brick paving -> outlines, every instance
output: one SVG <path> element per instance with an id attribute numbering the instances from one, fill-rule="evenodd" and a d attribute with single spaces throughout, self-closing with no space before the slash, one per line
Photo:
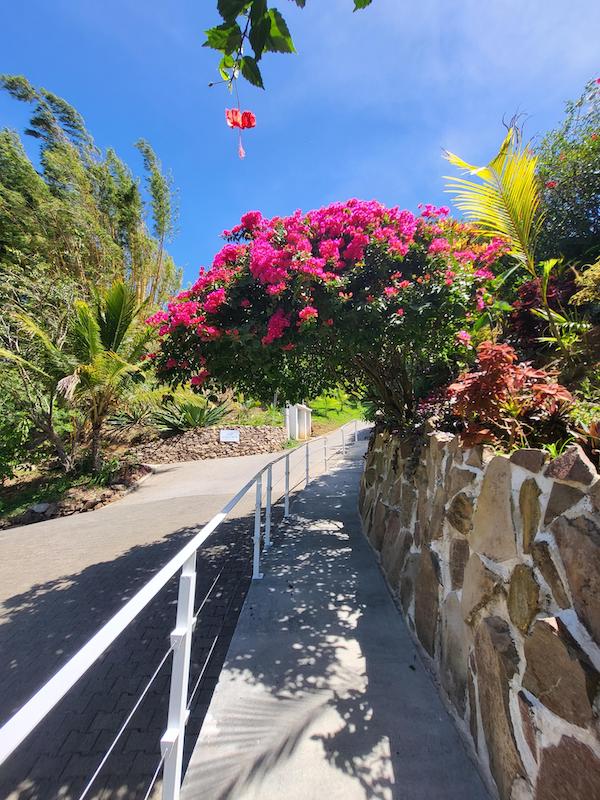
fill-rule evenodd
<path id="1" fill-rule="evenodd" d="M 174 626 L 178 579 L 171 581 L 125 633 L 49 715 L 1 769 L 0 786 L 1 800 L 46 800 L 78 798 L 169 646 L 169 634 Z M 115 561 L 92 566 L 67 581 L 52 581 L 14 599 L 15 613 L 8 612 L 0 625 L 0 652 L 9 657 L 2 672 L 0 695 L 0 719 L 9 717 L 65 659 L 64 648 L 56 646 L 55 619 L 70 609 L 72 629 L 65 644 L 71 654 L 104 621 L 198 530 L 189 527 L 170 536 L 167 540 L 134 549 Z M 194 686 L 214 641 L 218 638 L 194 699 L 186 732 L 186 764 L 202 724 L 250 581 L 252 515 L 224 523 L 198 552 L 197 609 L 217 576 L 221 574 L 198 619 L 193 644 L 190 691 Z M 169 657 L 88 794 L 92 798 L 143 798 L 160 759 L 160 738 L 165 729 L 171 661 Z M 127 598 L 113 591 L 127 581 Z M 159 796 L 160 779 L 151 796 Z M 89 609 L 90 591 L 94 596 L 94 605 Z M 78 605 L 87 612 L 77 616 Z M 97 591 L 106 583 L 106 591 Z"/>

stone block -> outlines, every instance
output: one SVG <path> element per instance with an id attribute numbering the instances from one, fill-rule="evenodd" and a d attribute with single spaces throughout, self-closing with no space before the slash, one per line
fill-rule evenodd
<path id="1" fill-rule="evenodd" d="M 570 601 L 551 554 L 549 544 L 545 541 L 533 542 L 532 551 L 532 558 L 550 589 L 557 605 L 561 608 L 565 609 L 570 607 Z"/>
<path id="2" fill-rule="evenodd" d="M 515 780 L 524 777 L 525 773 L 515 741 L 509 706 L 509 682 L 518 669 L 519 661 L 516 649 L 506 622 L 498 617 L 486 617 L 477 627 L 474 649 L 477 669 L 477 679 L 482 725 L 488 749 L 490 770 L 497 785 L 501 800 L 510 800 L 512 786 Z"/>
<path id="3" fill-rule="evenodd" d="M 539 610 L 539 587 L 530 568 L 524 564 L 516 564 L 511 577 L 507 603 L 510 617 L 514 625 L 523 633 L 527 632 L 532 621 Z"/>
<path id="4" fill-rule="evenodd" d="M 451 582 L 451 586 L 453 590 L 461 589 L 463 585 L 465 568 L 470 556 L 470 550 L 468 540 L 456 537 L 451 540 L 449 551 L 449 567 Z"/>
<path id="5" fill-rule="evenodd" d="M 420 553 L 410 553 L 406 559 L 400 578 L 400 601 L 405 614 L 409 610 L 414 594 L 415 583 L 421 557 Z"/>
<path id="6" fill-rule="evenodd" d="M 385 533 L 388 510 L 380 498 L 376 502 L 374 509 L 370 530 L 368 530 L 368 536 L 374 548 L 380 550 L 382 546 Z"/>
<path id="7" fill-rule="evenodd" d="M 433 657 L 435 653 L 436 635 L 438 625 L 439 603 L 439 581 L 438 570 L 433 553 L 427 549 L 423 549 L 415 582 L 415 626 L 418 638 L 428 653 Z"/>
<path id="8" fill-rule="evenodd" d="M 525 480 L 521 486 L 519 494 L 519 505 L 521 517 L 523 550 L 526 554 L 531 552 L 531 547 L 537 533 L 541 516 L 541 509 L 539 498 L 541 491 L 536 481 L 533 478 Z"/>
<path id="9" fill-rule="evenodd" d="M 575 610 L 580 619 L 597 643 L 600 644 L 600 528 L 593 519 L 583 516 L 572 519 L 561 517 L 554 522 L 551 528 L 564 566 Z"/>
<path id="10" fill-rule="evenodd" d="M 526 637 L 524 644 L 526 667 L 522 683 L 523 688 L 527 689 L 555 714 L 573 724 L 585 727 L 592 721 L 592 701 L 598 681 L 591 668 L 576 658 L 561 639 L 556 627 L 541 619 L 534 626 L 530 635 Z"/>
<path id="11" fill-rule="evenodd" d="M 600 759 L 588 746 L 572 737 L 562 736 L 558 744 L 544 749 L 541 755 L 541 761 L 536 783 L 535 796 L 536 800 L 595 800 L 600 797 Z"/>
<path id="12" fill-rule="evenodd" d="M 595 478 L 597 474 L 594 466 L 583 450 L 579 445 L 573 445 L 564 450 L 566 451 L 549 463 L 544 473 L 546 477 L 554 478 L 559 480 L 576 482 L 586 486 L 590 485 Z"/>
<path id="13" fill-rule="evenodd" d="M 544 524 L 549 525 L 554 519 L 562 514 L 581 500 L 584 495 L 582 491 L 566 484 L 554 483 L 548 501 L 544 517 Z"/>
<path id="14" fill-rule="evenodd" d="M 460 468 L 456 466 L 452 466 L 446 480 L 447 497 L 451 498 L 466 487 L 473 482 L 476 477 L 476 473 L 470 470 Z"/>
<path id="15" fill-rule="evenodd" d="M 518 697 L 518 702 L 521 721 L 521 726 L 525 740 L 534 760 L 537 761 L 538 750 L 537 745 L 537 728 L 532 704 L 527 697 L 524 692 L 519 692 Z"/>
<path id="16" fill-rule="evenodd" d="M 471 623 L 479 610 L 485 606 L 502 587 L 502 581 L 500 577 L 487 568 L 477 554 L 473 553 L 467 563 L 464 574 L 464 580 L 461 601 L 461 605 L 464 621 Z"/>
<path id="17" fill-rule="evenodd" d="M 455 496 L 450 505 L 446 514 L 446 517 L 452 526 L 458 531 L 466 535 L 470 533 L 472 527 L 473 505 L 473 500 L 461 492 Z"/>
<path id="18" fill-rule="evenodd" d="M 544 451 L 539 449 L 533 449 L 525 448 L 514 451 L 509 458 L 512 463 L 525 469 L 533 473 L 539 473 L 546 460 L 548 454 Z"/>
<path id="19" fill-rule="evenodd" d="M 472 642 L 472 636 L 469 628 L 463 620 L 460 602 L 456 593 L 452 592 L 447 595 L 442 605 L 441 614 L 442 625 L 440 663 L 441 682 L 450 699 L 462 717 L 466 710 L 466 692 L 469 650 Z"/>
<path id="20" fill-rule="evenodd" d="M 470 539 L 472 549 L 500 562 L 517 556 L 516 541 L 511 505 L 511 465 L 509 460 L 502 456 L 494 456 L 487 467 L 473 517 L 473 527 Z"/>

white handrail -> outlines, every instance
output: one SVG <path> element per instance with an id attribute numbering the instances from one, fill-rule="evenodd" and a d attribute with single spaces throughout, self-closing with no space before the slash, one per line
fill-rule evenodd
<path id="1" fill-rule="evenodd" d="M 109 620 L 88 641 L 84 646 L 63 665 L 0 729 L 0 766 L 6 760 L 97 660 L 161 590 L 195 554 L 199 548 L 229 514 L 256 482 L 257 488 L 255 522 L 255 542 L 257 527 L 260 523 L 261 495 L 258 488 L 262 483 L 262 474 L 267 471 L 271 473 L 273 465 L 286 460 L 286 483 L 284 515 L 289 514 L 289 459 L 292 454 L 306 447 L 308 467 L 308 447 L 327 436 L 321 436 L 307 441 L 285 453 L 262 467 L 195 536 Z M 345 441 L 343 429 L 347 423 L 341 429 L 345 453 Z M 356 422 L 354 433 L 356 442 L 357 436 Z M 257 572 L 255 551 L 255 577 Z"/>

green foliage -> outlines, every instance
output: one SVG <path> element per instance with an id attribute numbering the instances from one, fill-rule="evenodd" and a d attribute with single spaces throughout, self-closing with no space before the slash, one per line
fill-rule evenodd
<path id="1" fill-rule="evenodd" d="M 204 45 L 221 53 L 219 71 L 222 79 L 231 86 L 240 73 L 250 84 L 264 89 L 259 63 L 264 53 L 292 53 L 296 51 L 287 23 L 278 9 L 268 7 L 268 0 L 217 0 L 217 9 L 224 22 L 207 30 Z M 373 0 L 354 0 L 354 11 L 366 8 Z M 307 0 L 293 0 L 299 8 L 304 8 Z M 251 48 L 253 55 L 244 55 L 245 43 Z"/>
<path id="2" fill-rule="evenodd" d="M 153 415 L 153 421 L 162 433 L 166 435 L 173 435 L 200 428 L 216 425 L 229 413 L 229 408 L 224 404 L 213 405 L 199 399 L 183 401 L 173 398 L 164 402 L 161 408 L 155 411 Z"/>
<path id="3" fill-rule="evenodd" d="M 579 261 L 595 259 L 600 253 L 600 87 L 596 81 L 590 81 L 579 99 L 566 104 L 566 115 L 562 125 L 546 134 L 536 149 L 538 160 L 538 173 L 543 189 L 543 202 L 545 216 L 539 243 L 539 255 L 544 258 L 561 254 L 567 258 Z"/>
<path id="4" fill-rule="evenodd" d="M 589 303 L 600 304 L 600 257 L 594 263 L 588 266 L 578 275 L 576 280 L 579 290 L 572 298 L 571 302 L 577 305 Z"/>
<path id="5" fill-rule="evenodd" d="M 173 227 L 170 187 L 150 146 L 142 140 L 138 143 L 147 169 L 154 236 L 148 231 L 144 218 L 144 205 L 137 180 L 113 150 L 99 151 L 86 129 L 81 115 L 62 99 L 44 89 L 36 89 L 23 76 L 0 76 L 0 85 L 17 100 L 31 104 L 33 108 L 29 126 L 24 132 L 39 140 L 41 170 L 37 171 L 29 159 L 17 134 L 6 129 L 0 130 L 0 300 L 11 304 L 18 293 L 10 291 L 10 283 L 27 284 L 31 278 L 40 283 L 70 282 L 78 287 L 72 289 L 87 296 L 93 287 L 107 287 L 117 278 L 132 282 L 140 301 L 148 296 L 153 304 L 162 302 L 179 285 L 180 275 L 172 260 L 164 251 L 164 244 Z"/>
<path id="6" fill-rule="evenodd" d="M 140 362 L 150 335 L 147 327 L 137 325 L 143 306 L 138 306 L 135 300 L 135 289 L 117 280 L 107 291 L 97 292 L 93 305 L 83 300 L 74 301 L 74 313 L 59 337 L 26 314 L 16 314 L 15 318 L 24 336 L 30 336 L 30 355 L 26 359 L 16 349 L 0 348 L 0 356 L 20 377 L 24 411 L 28 413 L 32 423 L 48 440 L 53 447 L 64 469 L 68 471 L 73 468 L 78 439 L 84 435 L 90 440 L 92 469 L 97 472 L 101 466 L 101 431 L 106 418 L 117 408 L 119 400 L 133 381 L 143 379 Z M 56 405 L 64 403 L 81 417 L 81 427 L 73 420 L 67 442 L 56 428 Z"/>

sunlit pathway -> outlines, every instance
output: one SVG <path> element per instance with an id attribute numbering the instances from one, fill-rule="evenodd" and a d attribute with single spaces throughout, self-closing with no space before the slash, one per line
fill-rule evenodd
<path id="1" fill-rule="evenodd" d="M 0 724 L 6 720 L 205 524 L 263 465 L 281 454 L 277 453 L 162 466 L 130 496 L 99 510 L 0 532 Z M 177 582 L 173 580 L 35 731 L 0 770 L 0 800 L 50 800 L 59 797 L 76 800 L 169 646 L 169 634 L 174 625 Z M 249 583 L 254 494 L 250 492 L 227 521 L 210 537 L 198 555 L 197 608 L 216 579 L 217 583 L 199 618 L 195 636 L 191 680 L 194 686 L 209 652 L 212 657 L 196 692 L 185 744 L 193 745 L 213 689 Z M 159 742 L 165 727 L 170 667 L 168 660 L 87 796 L 143 798 L 160 757 Z M 291 486 L 303 487 L 305 473 L 304 453 L 291 456 Z M 313 474 L 322 471 L 323 442 L 314 442 Z M 274 494 L 282 492 L 283 466 L 274 467 Z M 337 431 L 330 436 L 329 453 L 341 438 Z M 275 509 L 275 522 L 282 511 Z"/>
<path id="2" fill-rule="evenodd" d="M 220 800 L 238 798 L 268 800 L 356 800 L 369 798 L 415 800 L 436 798 L 482 800 L 488 796 L 477 773 L 416 652 L 406 628 L 389 595 L 374 556 L 360 530 L 357 508 L 357 492 L 365 444 L 359 443 L 343 463 L 311 485 L 293 504 L 294 521 L 280 530 L 265 565 L 265 578 L 251 586 L 184 781 L 183 800 Z"/>

